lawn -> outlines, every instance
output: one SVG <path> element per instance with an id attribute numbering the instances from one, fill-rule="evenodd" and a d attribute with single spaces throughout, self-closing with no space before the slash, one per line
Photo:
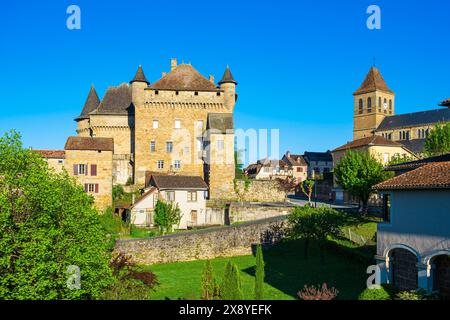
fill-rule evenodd
<path id="1" fill-rule="evenodd" d="M 366 273 L 367 263 L 351 259 L 331 250 L 326 250 L 326 265 L 321 265 L 317 248 L 312 246 L 308 260 L 303 257 L 303 246 L 301 241 L 289 241 L 272 248 L 264 253 L 266 278 L 265 291 L 265 299 L 278 300 L 288 300 L 297 299 L 297 293 L 305 285 L 318 285 L 324 282 L 331 286 L 336 287 L 339 291 L 338 299 L 356 299 L 360 293 L 364 290 L 367 277 Z M 205 261 L 193 261 L 164 264 L 159 264 L 145 267 L 156 273 L 160 284 L 153 294 L 152 299 L 200 299 L 201 275 Z M 216 276 L 220 282 L 224 271 L 226 262 L 230 259 L 234 261 L 241 271 L 242 286 L 245 299 L 253 299 L 255 257 L 251 255 L 229 258 L 221 258 L 213 259 L 212 263 Z"/>

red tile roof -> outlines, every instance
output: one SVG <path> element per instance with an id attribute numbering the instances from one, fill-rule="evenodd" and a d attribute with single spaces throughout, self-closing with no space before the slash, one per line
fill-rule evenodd
<path id="1" fill-rule="evenodd" d="M 389 89 L 379 70 L 375 67 L 373 66 L 369 71 L 365 79 L 357 91 L 354 92 L 354 95 L 362 94 L 375 91 L 376 90 L 384 91 L 386 92 L 393 93 L 393 91 Z"/>
<path id="2" fill-rule="evenodd" d="M 90 150 L 99 151 L 97 150 L 106 151 L 114 151 L 114 147 L 113 138 L 105 138 L 79 137 L 75 137 L 73 136 L 68 138 L 64 150 Z"/>
<path id="3" fill-rule="evenodd" d="M 447 162 L 431 163 L 405 173 L 383 182 L 374 186 L 374 189 L 379 190 L 400 190 L 423 189 L 450 189 L 450 161 Z"/>
<path id="4" fill-rule="evenodd" d="M 65 158 L 65 151 L 63 150 L 32 150 L 42 155 L 45 158 Z"/>
<path id="5" fill-rule="evenodd" d="M 391 146 L 404 147 L 403 145 L 397 142 L 390 140 L 387 139 L 381 136 L 375 135 L 372 136 L 363 138 L 352 141 L 333 150 L 332 152 L 340 151 L 344 150 L 348 150 L 365 146 Z"/>

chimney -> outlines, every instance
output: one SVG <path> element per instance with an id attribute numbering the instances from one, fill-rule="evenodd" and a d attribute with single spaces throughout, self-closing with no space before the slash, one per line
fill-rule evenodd
<path id="1" fill-rule="evenodd" d="M 177 60 L 176 58 L 172 58 L 171 61 L 171 71 L 177 67 Z"/>
<path id="2" fill-rule="evenodd" d="M 289 150 L 286 152 L 286 155 L 289 159 L 291 155 L 291 154 Z"/>
<path id="3" fill-rule="evenodd" d="M 167 73 L 166 72 L 162 72 L 162 77 L 166 76 Z"/>
<path id="4" fill-rule="evenodd" d="M 214 84 L 214 75 L 210 75 L 209 77 L 209 81 Z"/>

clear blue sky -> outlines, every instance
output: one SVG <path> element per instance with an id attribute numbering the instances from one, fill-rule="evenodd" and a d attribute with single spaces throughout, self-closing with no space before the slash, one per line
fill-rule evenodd
<path id="1" fill-rule="evenodd" d="M 450 27 L 448 20 L 450 4 L 448 0 L 410 1 L 403 0 L 313 1 L 234 1 L 150 1 L 62 0 L 57 1 L 4 1 L 0 6 L 0 74 L 1 104 L 0 133 L 13 128 L 21 132 L 26 146 L 51 149 L 63 148 L 67 136 L 75 134 L 76 123 L 72 119 L 81 112 L 90 84 L 94 83 L 101 98 L 107 87 L 130 81 L 140 63 L 151 82 L 157 80 L 163 71 L 168 71 L 171 56 L 191 63 L 204 75 L 214 74 L 219 80 L 228 63 L 238 83 L 239 99 L 235 109 L 235 126 L 241 128 L 280 128 L 281 152 L 326 151 L 352 139 L 352 93 L 360 86 L 376 55 L 376 63 L 388 84 L 396 93 L 396 113 L 404 113 L 437 108 L 437 102 L 450 96 Z M 81 7 L 82 30 L 69 31 L 66 27 L 66 9 L 72 3 Z M 366 9 L 372 3 L 381 7 L 382 30 L 369 30 L 366 26 Z"/>

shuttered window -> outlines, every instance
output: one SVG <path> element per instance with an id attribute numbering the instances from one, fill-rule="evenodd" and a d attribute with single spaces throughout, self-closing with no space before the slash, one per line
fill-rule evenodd
<path id="1" fill-rule="evenodd" d="M 91 167 L 91 176 L 97 176 L 97 166 L 96 164 L 92 164 Z"/>

